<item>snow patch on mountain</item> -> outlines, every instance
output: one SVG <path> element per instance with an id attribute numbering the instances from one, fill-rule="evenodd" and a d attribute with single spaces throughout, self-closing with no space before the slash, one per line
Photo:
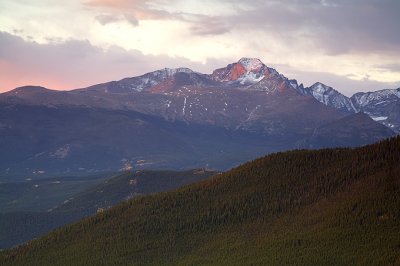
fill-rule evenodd
<path id="1" fill-rule="evenodd" d="M 237 81 L 241 84 L 244 85 L 254 84 L 259 82 L 260 81 L 264 78 L 264 75 L 261 75 L 253 72 L 249 72 L 239 78 L 238 79 Z"/>
<path id="2" fill-rule="evenodd" d="M 389 119 L 388 118 L 387 116 L 379 116 L 377 117 L 373 116 L 369 116 L 375 121 L 381 121 Z"/>

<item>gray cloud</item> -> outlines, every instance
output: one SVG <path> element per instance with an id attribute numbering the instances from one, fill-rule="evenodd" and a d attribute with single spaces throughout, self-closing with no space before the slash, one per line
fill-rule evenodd
<path id="1" fill-rule="evenodd" d="M 327 54 L 331 55 L 355 53 L 372 53 L 376 52 L 390 54 L 400 52 L 400 34 L 398 34 L 398 28 L 400 24 L 400 0 L 322 0 L 318 1 L 312 0 L 275 0 L 265 1 L 257 0 L 245 2 L 237 0 L 218 0 L 237 11 L 234 15 L 209 16 L 197 14 L 195 9 L 191 13 L 166 11 L 168 6 L 173 5 L 175 1 L 151 0 L 142 1 L 134 0 L 93 0 L 85 3 L 89 6 L 107 8 L 116 12 L 124 13 L 128 9 L 137 20 L 148 19 L 170 19 L 184 21 L 190 23 L 192 34 L 197 35 L 216 35 L 235 30 L 242 31 L 260 30 L 267 36 L 273 36 L 280 39 L 284 42 L 295 43 L 301 41 L 305 41 L 313 43 L 316 49 L 322 50 Z"/>
<path id="2" fill-rule="evenodd" d="M 171 13 L 161 8 L 163 6 L 170 4 L 175 1 L 149 0 L 90 0 L 83 3 L 87 8 L 95 10 L 106 10 L 108 14 L 112 15 L 116 17 L 125 17 L 128 21 L 132 20 L 135 26 L 139 20 L 154 19 L 160 19 L 177 18 L 181 17 L 180 15 Z"/>
<path id="3" fill-rule="evenodd" d="M 132 25 L 137 26 L 139 24 L 139 20 L 136 18 L 134 14 L 130 14 L 128 13 L 124 15 L 126 21 L 130 23 Z"/>
<path id="4" fill-rule="evenodd" d="M 196 35 L 218 35 L 226 33 L 230 30 L 230 27 L 222 20 L 218 18 L 212 17 L 204 17 L 196 19 L 190 23 L 193 25 L 190 28 L 191 32 Z"/>
<path id="5" fill-rule="evenodd" d="M 116 1 L 100 0 L 86 2 L 86 6 L 97 9 L 99 8 L 106 9 L 108 13 L 96 16 L 96 19 L 103 25 L 115 22 L 121 21 L 123 18 L 135 26 L 142 20 L 152 19 L 153 20 L 173 20 L 182 21 L 189 24 L 191 33 L 195 35 L 219 35 L 227 32 L 231 29 L 225 22 L 223 18 L 221 17 L 202 15 L 196 13 L 178 12 L 173 12 L 163 9 L 166 5 L 170 5 L 172 1 L 157 1 L 153 0 L 141 1 L 133 0 L 135 1 L 120 0 Z"/>
<path id="6" fill-rule="evenodd" d="M 325 1 L 317 1 L 307 0 L 303 1 L 289 0 L 281 1 L 249 1 L 247 8 L 243 8 L 242 1 L 233 1 L 232 5 L 236 6 L 237 14 L 225 18 L 233 28 L 239 28 L 243 30 L 261 29 L 267 35 L 271 35 L 291 42 L 304 40 L 313 42 L 316 47 L 331 55 L 353 53 L 371 53 L 375 52 L 386 53 L 398 53 L 400 49 L 400 34 L 398 34 L 398 28 L 400 24 L 400 1 L 394 0 L 384 0 L 380 1 L 372 0 L 353 0 L 345 1 L 339 0 Z"/>
<path id="7" fill-rule="evenodd" d="M 96 16 L 95 19 L 103 26 L 108 24 L 122 21 L 126 21 L 132 25 L 135 26 L 137 26 L 139 22 L 137 18 L 132 14 L 127 13 L 123 15 L 111 14 L 101 14 Z"/>
<path id="8" fill-rule="evenodd" d="M 102 25 L 106 25 L 112 23 L 117 22 L 121 20 L 120 17 L 112 14 L 102 14 L 98 15 L 94 18 Z"/>

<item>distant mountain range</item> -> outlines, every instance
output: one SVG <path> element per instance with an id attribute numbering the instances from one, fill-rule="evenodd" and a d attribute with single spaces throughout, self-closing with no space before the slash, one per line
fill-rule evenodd
<path id="1" fill-rule="evenodd" d="M 267 153 L 296 148 L 311 148 L 364 145 L 400 133 L 400 89 L 356 94 L 349 98 L 320 82 L 306 88 L 295 80 L 291 80 L 256 59 L 242 58 L 237 62 L 216 70 L 211 74 L 203 74 L 184 68 L 159 70 L 140 76 L 69 91 L 58 91 L 32 86 L 21 87 L 0 95 L 0 157 L 4 158 L 0 163 L 0 176 L 29 175 L 39 176 L 51 173 L 92 172 L 131 168 L 183 168 L 206 167 L 225 169 Z"/>

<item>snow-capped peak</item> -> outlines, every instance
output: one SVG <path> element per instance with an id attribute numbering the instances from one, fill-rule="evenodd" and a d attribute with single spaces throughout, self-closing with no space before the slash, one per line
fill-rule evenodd
<path id="1" fill-rule="evenodd" d="M 189 73 L 187 74 L 197 73 L 188 68 L 175 68 L 173 69 L 169 68 L 165 68 L 156 71 L 147 73 L 143 75 L 131 78 L 126 78 L 118 81 L 116 86 L 109 88 L 105 89 L 106 92 L 129 92 L 131 91 L 136 92 L 140 92 L 144 90 L 148 89 L 159 84 L 165 80 L 171 77 L 177 73 Z"/>
<path id="2" fill-rule="evenodd" d="M 320 92 L 324 92 L 330 90 L 332 90 L 332 88 L 323 84 L 320 82 L 317 82 L 311 86 L 315 89 L 313 90 L 316 90 Z"/>
<path id="3" fill-rule="evenodd" d="M 258 59 L 256 58 L 244 58 L 246 57 L 242 58 L 237 62 L 240 64 L 249 72 L 253 71 L 258 70 L 265 65 Z"/>
<path id="4" fill-rule="evenodd" d="M 188 68 L 175 68 L 173 69 L 169 68 L 166 68 L 153 72 L 148 73 L 148 74 L 152 74 L 153 76 L 157 76 L 161 75 L 163 77 L 161 78 L 166 78 L 172 76 L 177 73 L 193 73 L 194 71 Z"/>
<path id="5" fill-rule="evenodd" d="M 244 57 L 235 63 L 230 64 L 223 68 L 218 69 L 214 70 L 210 77 L 214 80 L 218 82 L 225 82 L 228 84 L 236 84 L 240 86 L 247 86 L 256 84 L 260 82 L 267 77 L 279 76 L 279 78 L 284 78 L 274 69 L 268 67 L 264 64 L 259 59 L 255 58 L 250 58 Z"/>
<path id="6" fill-rule="evenodd" d="M 311 95 L 317 100 L 322 103 L 328 106 L 331 106 L 337 109 L 342 110 L 346 112 L 355 112 L 359 111 L 355 107 L 350 99 L 337 91 L 331 87 L 328 86 L 319 82 L 317 82 L 310 87 L 306 89 L 303 93 Z"/>

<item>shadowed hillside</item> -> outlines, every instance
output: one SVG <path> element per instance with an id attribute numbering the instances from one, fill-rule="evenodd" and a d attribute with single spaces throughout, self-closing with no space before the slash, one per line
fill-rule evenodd
<path id="1" fill-rule="evenodd" d="M 400 136 L 377 144 L 355 149 L 328 149 L 316 151 L 296 151 L 274 154 L 248 163 L 226 173 L 217 175 L 207 180 L 172 192 L 140 197 L 92 217 L 63 228 L 21 247 L 1 253 L 1 265 L 158 265 L 163 264 L 180 265 L 197 264 L 246 265 L 398 265 L 400 261 L 400 193 Z"/>
<path id="2" fill-rule="evenodd" d="M 205 169 L 196 169 L 184 171 L 129 171 L 110 177 L 100 175 L 84 177 L 67 177 L 47 179 L 36 181 L 30 180 L 22 182 L 0 184 L 1 200 L 4 201 L 0 205 L 0 249 L 10 248 L 38 237 L 47 233 L 54 229 L 92 215 L 99 211 L 109 208 L 123 201 L 136 197 L 174 189 L 185 185 L 203 180 L 216 173 Z"/>
<path id="3" fill-rule="evenodd" d="M 178 171 L 138 171 L 128 172 L 111 178 L 76 195 L 71 199 L 57 207 L 55 211 L 60 212 L 79 211 L 84 211 L 92 215 L 97 211 L 109 208 L 123 201 L 139 196 L 172 190 L 185 185 L 203 180 L 216 173 L 216 172 L 204 169 L 194 169 L 196 170 Z"/>

